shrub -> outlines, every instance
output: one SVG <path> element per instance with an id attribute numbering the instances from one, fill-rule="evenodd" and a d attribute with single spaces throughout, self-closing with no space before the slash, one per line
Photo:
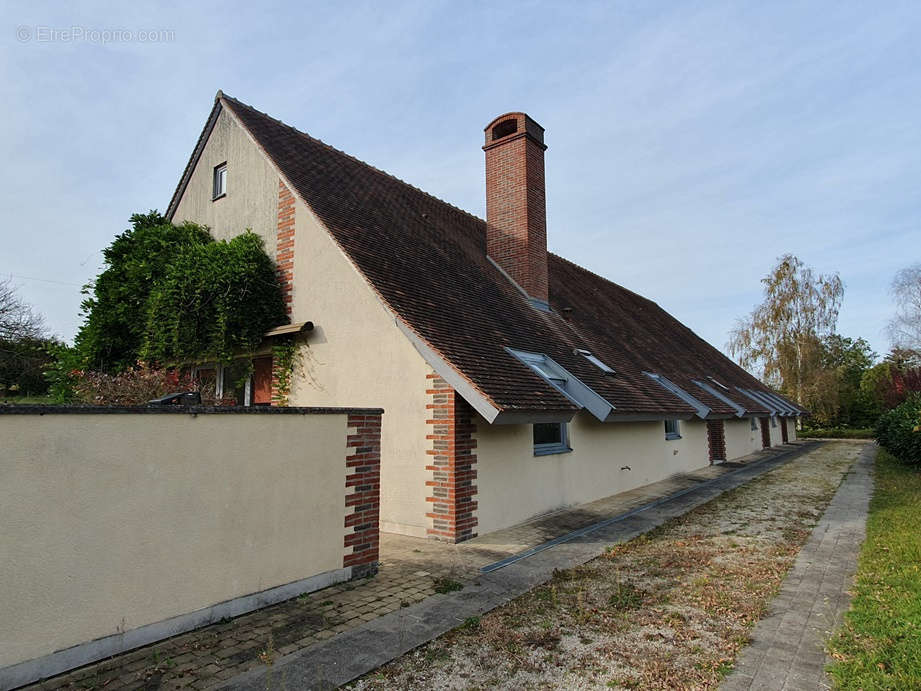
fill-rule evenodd
<path id="1" fill-rule="evenodd" d="M 203 405 L 233 405 L 234 401 L 229 398 L 219 400 L 215 398 L 215 386 L 213 381 L 198 381 L 186 373 L 181 373 L 175 370 L 150 367 L 144 363 L 138 363 L 138 367 L 116 374 L 101 372 L 75 372 L 73 380 L 74 401 L 90 405 L 119 406 L 136 406 L 145 405 L 149 400 L 180 391 L 200 391 Z"/>
<path id="2" fill-rule="evenodd" d="M 903 404 L 894 408 L 880 417 L 875 430 L 875 435 L 878 443 L 902 462 L 914 464 L 921 464 L 921 393 L 911 393 Z"/>

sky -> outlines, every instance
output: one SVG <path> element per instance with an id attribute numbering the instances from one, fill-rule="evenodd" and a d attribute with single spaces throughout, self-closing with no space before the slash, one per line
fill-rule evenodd
<path id="1" fill-rule="evenodd" d="M 846 285 L 837 331 L 866 339 L 882 355 L 890 348 L 884 329 L 895 308 L 887 289 L 896 270 L 921 261 L 921 11 L 918 2 L 457 2 L 327 2 L 63 3 L 5 1 L 0 17 L 0 210 L 0 277 L 10 278 L 57 335 L 69 341 L 79 326 L 80 289 L 102 269 L 102 252 L 135 212 L 166 208 L 219 89 L 482 218 L 485 214 L 483 129 L 497 114 L 524 110 L 545 128 L 548 243 L 551 250 L 659 303 L 713 345 L 725 349 L 731 327 L 762 299 L 760 280 L 784 253 L 793 253 L 819 273 L 838 272 Z"/>

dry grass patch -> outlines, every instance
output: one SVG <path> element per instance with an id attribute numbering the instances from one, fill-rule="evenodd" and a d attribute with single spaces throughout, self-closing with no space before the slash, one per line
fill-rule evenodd
<path id="1" fill-rule="evenodd" d="M 356 689 L 394 688 L 419 689 L 536 688 L 712 688 L 731 668 L 738 651 L 748 642 L 752 625 L 764 615 L 768 603 L 861 447 L 832 442 L 639 538 L 611 547 L 604 555 L 577 568 L 556 573 L 551 581 L 477 620 L 476 624 L 455 630 L 353 684 Z"/>

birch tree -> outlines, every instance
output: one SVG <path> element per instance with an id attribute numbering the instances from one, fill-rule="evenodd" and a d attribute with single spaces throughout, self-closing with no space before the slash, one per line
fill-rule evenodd
<path id="1" fill-rule="evenodd" d="M 921 263 L 903 269 L 896 273 L 891 286 L 891 292 L 896 302 L 896 314 L 890 321 L 888 328 L 890 339 L 895 348 L 907 351 L 921 352 Z"/>
<path id="2" fill-rule="evenodd" d="M 834 393 L 828 389 L 832 384 L 823 365 L 824 341 L 834 334 L 843 293 L 843 284 L 838 274 L 818 275 L 793 254 L 781 256 L 778 263 L 762 281 L 764 288 L 764 299 L 747 318 L 740 319 L 731 333 L 727 349 L 745 369 L 761 372 L 764 381 L 807 407 L 814 402 L 823 400 Z"/>

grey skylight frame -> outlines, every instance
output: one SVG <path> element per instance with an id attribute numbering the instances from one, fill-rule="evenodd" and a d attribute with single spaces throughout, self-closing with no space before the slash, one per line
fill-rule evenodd
<path id="1" fill-rule="evenodd" d="M 761 406 L 766 407 L 770 415 L 774 415 L 780 411 L 776 403 L 774 403 L 765 398 L 760 397 L 756 391 L 736 387 L 738 391 Z"/>
<path id="2" fill-rule="evenodd" d="M 706 419 L 712 410 L 703 403 L 662 375 L 651 372 L 642 372 L 648 377 L 692 407 L 696 410 L 696 415 L 702 419 Z"/>
<path id="3" fill-rule="evenodd" d="M 602 361 L 590 351 L 586 349 L 575 349 L 575 353 L 582 356 L 594 365 L 603 371 L 606 375 L 610 375 L 612 376 L 616 374 L 616 370 L 615 370 Z"/>
<path id="4" fill-rule="evenodd" d="M 506 347 L 507 352 L 560 392 L 576 405 L 587 410 L 600 421 L 605 421 L 615 407 L 546 354 L 517 350 Z"/>
<path id="5" fill-rule="evenodd" d="M 772 392 L 759 392 L 764 396 L 777 403 L 782 409 L 785 416 L 795 416 L 799 415 L 799 411 L 794 407 L 778 395 Z"/>
<path id="6" fill-rule="evenodd" d="M 709 393 L 716 398 L 722 401 L 734 409 L 737 417 L 743 417 L 746 411 L 745 408 L 731 399 L 725 394 L 719 391 L 705 382 L 698 380 L 692 380 L 695 385 Z"/>

